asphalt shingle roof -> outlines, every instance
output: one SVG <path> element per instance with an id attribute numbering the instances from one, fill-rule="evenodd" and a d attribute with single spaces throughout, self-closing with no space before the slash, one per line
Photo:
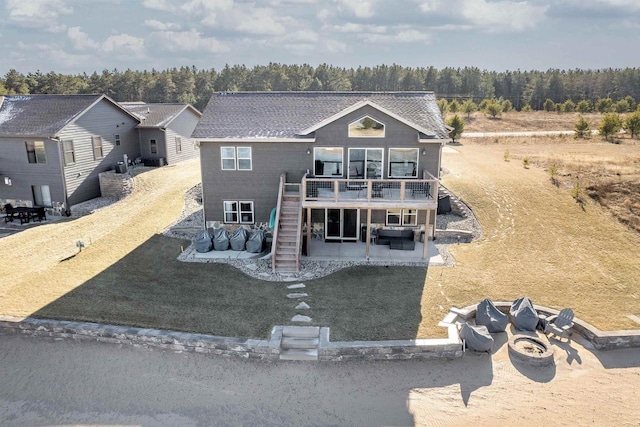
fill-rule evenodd
<path id="1" fill-rule="evenodd" d="M 0 109 L 0 136 L 54 136 L 71 121 L 95 102 L 103 95 L 11 95 L 5 96 Z"/>
<path id="2" fill-rule="evenodd" d="M 301 132 L 346 109 L 361 101 L 370 101 L 416 125 L 433 132 L 437 138 L 449 138 L 433 92 L 230 92 L 214 94 L 210 100 L 192 136 L 196 138 L 228 138 L 232 139 L 253 138 L 296 138 Z"/>
<path id="3" fill-rule="evenodd" d="M 189 104 L 173 103 L 144 103 L 140 104 L 136 103 L 121 103 L 122 106 L 141 120 L 139 127 L 154 127 L 161 128 L 165 126 L 181 111 Z"/>

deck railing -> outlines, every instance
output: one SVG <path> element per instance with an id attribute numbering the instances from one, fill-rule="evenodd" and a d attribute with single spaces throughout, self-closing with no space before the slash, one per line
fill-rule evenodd
<path id="1" fill-rule="evenodd" d="M 305 176 L 302 181 L 302 196 L 304 201 L 320 201 L 343 202 L 353 201 L 384 202 L 426 201 L 437 201 L 438 179 L 427 173 L 422 179 L 375 179 L 309 178 Z"/>

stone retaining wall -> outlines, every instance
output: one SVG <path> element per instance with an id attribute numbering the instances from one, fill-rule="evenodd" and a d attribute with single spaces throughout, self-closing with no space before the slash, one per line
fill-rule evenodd
<path id="1" fill-rule="evenodd" d="M 123 173 L 115 173 L 115 171 L 108 171 L 99 174 L 99 180 L 101 196 L 104 197 L 119 199 L 124 198 L 132 192 L 134 188 L 134 181 L 129 172 Z"/>
<path id="2" fill-rule="evenodd" d="M 606 350 L 610 349 L 640 347 L 640 330 L 629 330 L 601 331 L 592 325 L 579 319 L 575 318 L 574 325 L 571 329 L 572 332 L 577 333 L 593 344 L 596 349 L 602 349 Z M 461 309 L 453 309 L 451 310 L 465 320 L 475 317 L 477 305 L 472 305 Z M 557 315 L 560 311 L 550 308 L 533 304 L 535 309 L 541 314 L 549 315 Z M 493 302 L 502 313 L 508 314 L 511 306 L 513 302 Z"/>

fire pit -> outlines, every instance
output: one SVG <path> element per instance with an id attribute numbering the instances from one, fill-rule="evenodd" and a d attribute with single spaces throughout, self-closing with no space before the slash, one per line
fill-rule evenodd
<path id="1" fill-rule="evenodd" d="M 509 355 L 514 359 L 520 362 L 537 366 L 549 365 L 554 363 L 553 348 L 542 340 L 536 337 L 527 335 L 514 335 L 509 339 L 508 346 Z"/>

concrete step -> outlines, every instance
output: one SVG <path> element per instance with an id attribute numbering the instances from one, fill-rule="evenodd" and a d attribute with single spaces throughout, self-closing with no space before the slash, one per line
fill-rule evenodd
<path id="1" fill-rule="evenodd" d="M 307 338 L 287 337 L 283 337 L 281 344 L 281 349 L 318 349 L 319 339 L 317 338 Z"/>
<path id="2" fill-rule="evenodd" d="M 306 361 L 318 361 L 318 349 L 283 349 L 279 355 L 280 360 Z"/>
<path id="3" fill-rule="evenodd" d="M 283 329 L 283 337 L 311 338 L 318 338 L 320 331 L 320 327 L 316 326 L 285 326 Z"/>

